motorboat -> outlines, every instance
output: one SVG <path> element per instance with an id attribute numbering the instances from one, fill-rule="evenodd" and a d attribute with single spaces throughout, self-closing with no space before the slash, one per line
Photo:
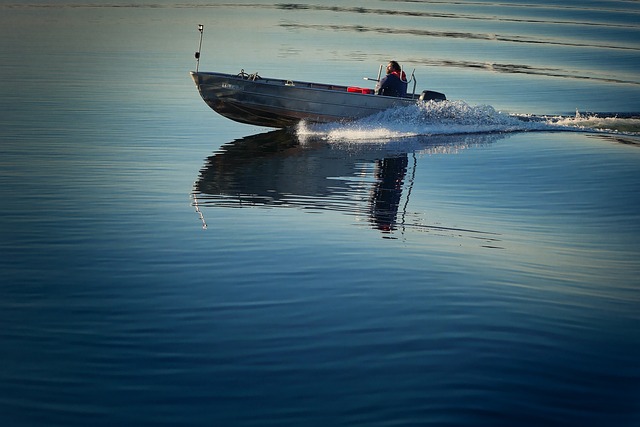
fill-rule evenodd
<path id="1" fill-rule="evenodd" d="M 445 94 L 427 89 L 416 95 L 415 69 L 407 83 L 413 83 L 413 93 L 400 97 L 376 95 L 372 89 L 361 87 L 308 82 L 276 78 L 261 77 L 257 72 L 250 74 L 242 70 L 236 74 L 228 74 L 216 72 L 199 72 L 200 50 L 195 54 L 197 61 L 196 71 L 190 73 L 202 98 L 208 106 L 221 115 L 235 121 L 252 125 L 277 128 L 283 128 L 296 125 L 299 121 L 318 122 L 348 121 L 365 117 L 393 108 L 412 105 L 421 102 L 433 100 L 446 100 Z M 203 25 L 199 25 L 201 49 L 202 43 Z M 380 65 L 377 79 L 365 79 L 379 81 L 382 70 Z"/>
<path id="2" fill-rule="evenodd" d="M 400 97 L 377 95 L 372 90 L 367 88 L 261 77 L 258 73 L 248 74 L 243 70 L 237 74 L 227 74 L 215 72 L 191 72 L 191 76 L 206 104 L 219 114 L 234 121 L 252 125 L 279 128 L 292 126 L 303 120 L 311 122 L 325 122 L 348 121 L 372 115 L 391 108 L 406 106 L 425 101 L 447 99 L 443 93 L 426 90 L 417 96 L 415 93 Z"/>

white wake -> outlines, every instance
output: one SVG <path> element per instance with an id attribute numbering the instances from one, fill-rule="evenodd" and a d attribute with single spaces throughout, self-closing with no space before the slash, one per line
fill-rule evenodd
<path id="1" fill-rule="evenodd" d="M 621 117 L 610 115 L 581 114 L 577 111 L 575 116 L 552 116 L 518 115 L 497 111 L 490 105 L 471 106 L 462 101 L 431 101 L 424 103 L 392 109 L 352 122 L 341 123 L 313 124 L 302 122 L 297 129 L 298 137 L 316 137 L 331 141 L 385 140 L 417 136 L 539 131 L 566 131 L 620 133 L 628 135 L 640 135 L 640 119 L 635 116 Z"/>

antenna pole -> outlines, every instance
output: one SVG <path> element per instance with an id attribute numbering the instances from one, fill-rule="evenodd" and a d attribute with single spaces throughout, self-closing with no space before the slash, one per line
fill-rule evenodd
<path id="1" fill-rule="evenodd" d="M 195 57 L 197 62 L 196 67 L 196 73 L 198 72 L 199 68 L 200 54 L 202 45 L 203 35 L 203 28 L 204 28 L 202 24 L 198 24 L 198 30 L 200 33 L 200 38 L 198 51 L 195 52 Z"/>

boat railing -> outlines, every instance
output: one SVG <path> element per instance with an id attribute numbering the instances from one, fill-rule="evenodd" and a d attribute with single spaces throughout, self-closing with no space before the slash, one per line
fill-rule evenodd
<path id="1" fill-rule="evenodd" d="M 380 64 L 378 73 L 377 78 L 372 78 L 366 77 L 362 78 L 365 80 L 379 82 L 381 77 L 383 66 L 384 68 L 384 64 Z"/>
<path id="2" fill-rule="evenodd" d="M 413 99 L 415 98 L 415 94 L 416 88 L 417 80 L 415 77 L 415 68 L 412 72 L 411 77 L 407 83 L 412 82 L 413 82 L 413 86 L 411 98 Z"/>

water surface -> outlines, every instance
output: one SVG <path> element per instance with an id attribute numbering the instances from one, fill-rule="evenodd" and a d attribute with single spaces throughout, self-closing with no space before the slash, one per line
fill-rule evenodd
<path id="1" fill-rule="evenodd" d="M 639 9 L 636 2 L 592 2 L 374 1 L 273 3 L 157 0 L 152 2 L 44 1 L 2 1 L 0 17 L 0 201 L 0 423 L 13 426 L 158 425 L 345 425 L 630 426 L 640 423 L 640 335 L 639 330 L 640 144 Z M 199 39 L 197 24 L 205 25 L 201 70 L 235 73 L 243 69 L 266 76 L 361 86 L 391 57 L 417 73 L 418 87 L 445 92 L 451 103 L 388 112 L 350 124 L 312 125 L 278 131 L 238 124 L 216 115 L 201 101 L 189 76 Z"/>

